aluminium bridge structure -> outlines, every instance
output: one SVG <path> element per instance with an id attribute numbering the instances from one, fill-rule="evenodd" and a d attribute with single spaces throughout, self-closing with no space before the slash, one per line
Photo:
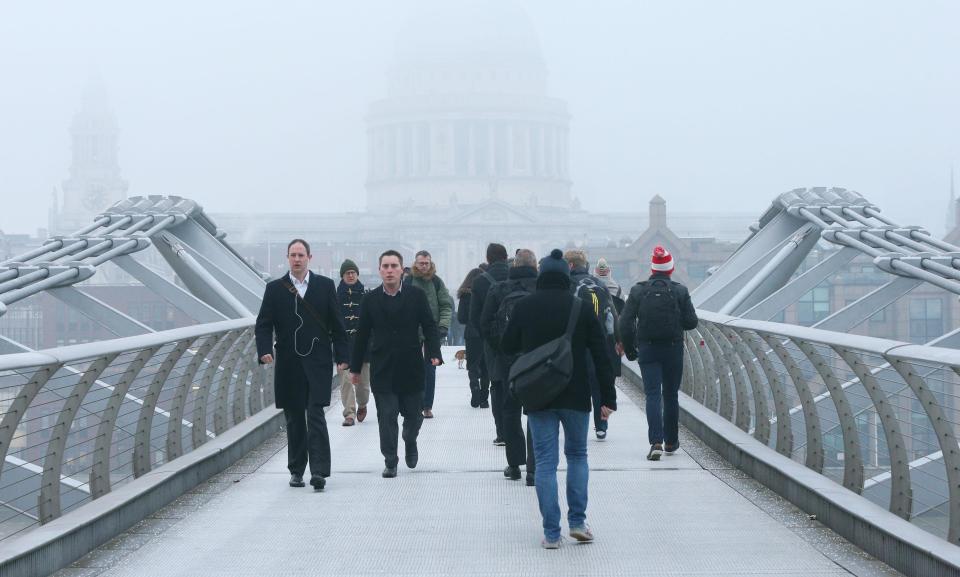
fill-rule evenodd
<path id="1" fill-rule="evenodd" d="M 731 463 L 873 556 L 908 575 L 952 575 L 960 572 L 960 450 L 957 443 L 960 328 L 921 345 L 856 334 L 867 319 L 922 285 L 960 296 L 960 249 L 916 227 L 899 226 L 858 193 L 842 189 L 797 189 L 777 197 L 735 253 L 691 293 L 702 323 L 687 335 L 681 411 L 684 426 Z M 0 566 L 12 574 L 43 575 L 71 563 L 232 463 L 279 429 L 282 414 L 272 407 L 272 372 L 256 364 L 252 327 L 266 278 L 234 251 L 196 202 L 171 197 L 134 197 L 116 204 L 81 231 L 0 263 L 0 312 L 39 292 L 55 297 L 115 335 L 113 339 L 36 351 L 4 337 L 0 343 Z M 889 278 L 886 283 L 808 327 L 776 321 L 781 313 L 842 271 L 856 258 L 867 259 Z M 192 319 L 190 325 L 156 332 L 85 289 L 101 267 L 114 266 Z M 624 380 L 636 384 L 641 380 L 635 363 L 624 363 Z M 811 250 L 828 256 L 808 267 Z"/>

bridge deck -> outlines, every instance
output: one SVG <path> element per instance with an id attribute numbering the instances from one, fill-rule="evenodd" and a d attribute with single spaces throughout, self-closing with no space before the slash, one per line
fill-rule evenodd
<path id="1" fill-rule="evenodd" d="M 707 453 L 696 441 L 683 437 L 684 450 L 657 463 L 646 462 L 645 418 L 627 384 L 620 387 L 620 410 L 614 415 L 607 441 L 588 441 L 591 470 L 588 521 L 597 536 L 593 544 L 575 544 L 568 539 L 558 552 L 540 549 L 542 533 L 534 488 L 503 478 L 503 449 L 492 445 L 493 425 L 489 411 L 468 407 L 466 373 L 453 362 L 439 368 L 434 420 L 424 422 L 420 439 L 420 465 L 411 471 L 401 463 L 397 479 L 382 479 L 375 410 L 363 424 L 349 428 L 340 426 L 339 402 L 327 413 L 333 453 L 333 473 L 324 492 L 287 487 L 286 452 L 280 438 L 263 448 L 272 454 L 256 467 L 229 470 L 208 486 L 180 499 L 190 514 L 158 515 L 58 575 L 162 576 L 183 575 L 225 576 L 296 575 L 573 575 L 802 575 L 897 574 L 888 567 L 862 555 L 838 554 L 845 546 L 820 525 L 789 509 L 747 480 L 738 488 L 736 471 L 704 463 Z"/>

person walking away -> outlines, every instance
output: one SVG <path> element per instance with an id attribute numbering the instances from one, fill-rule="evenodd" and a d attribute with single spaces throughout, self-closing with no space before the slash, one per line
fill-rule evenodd
<path id="1" fill-rule="evenodd" d="M 484 262 L 467 274 L 457 292 L 458 301 L 457 314 L 457 319 L 464 327 L 464 337 L 466 356 L 466 363 L 471 394 L 470 405 L 474 408 L 488 408 L 489 378 L 483 358 L 483 342 L 477 327 L 469 322 L 470 305 L 472 297 L 472 283 L 483 271 L 487 266 Z"/>
<path id="2" fill-rule="evenodd" d="M 585 360 L 588 353 L 593 360 L 603 398 L 601 412 L 606 419 L 617 409 L 614 381 L 600 325 L 592 311 L 581 304 L 577 315 L 573 318 L 575 325 L 571 340 L 573 372 L 565 388 L 544 409 L 527 412 L 532 435 L 536 466 L 535 482 L 544 535 L 542 546 L 547 549 L 557 549 L 561 543 L 560 526 L 561 514 L 558 497 L 557 470 L 559 459 L 559 428 L 564 427 L 564 452 L 567 464 L 566 489 L 569 535 L 577 541 L 592 541 L 595 537 L 586 522 L 588 495 L 589 467 L 587 456 L 587 439 L 591 401 Z M 560 249 L 555 249 L 541 261 L 536 293 L 517 301 L 501 342 L 501 349 L 508 354 L 527 353 L 565 334 L 576 297 L 571 294 L 569 268 Z"/>
<path id="3" fill-rule="evenodd" d="M 563 257 L 569 262 L 571 273 L 571 284 L 573 293 L 583 301 L 585 306 L 593 311 L 601 325 L 605 340 L 605 344 L 611 363 L 615 378 L 620 376 L 622 348 L 618 326 L 618 313 L 611 294 L 602 280 L 589 274 L 587 255 L 583 250 L 568 250 Z M 601 408 L 602 400 L 595 371 L 592 365 L 592 360 L 587 356 L 587 371 L 593 403 L 593 417 L 596 439 L 603 440 L 607 437 L 609 421 L 602 419 Z"/>
<path id="4" fill-rule="evenodd" d="M 453 312 L 453 301 L 443 281 L 436 273 L 436 267 L 429 252 L 424 249 L 416 253 L 414 265 L 411 274 L 405 281 L 421 289 L 425 294 L 435 321 L 438 326 L 439 339 L 442 343 L 448 334 Z M 424 372 L 425 376 L 424 398 L 422 411 L 424 418 L 433 418 L 432 408 L 435 396 L 436 376 L 436 368 L 425 358 Z"/>
<path id="5" fill-rule="evenodd" d="M 436 322 L 429 307 L 427 297 L 420 288 L 402 283 L 403 262 L 401 253 L 394 250 L 387 250 L 379 256 L 379 272 L 383 282 L 380 286 L 366 294 L 362 300 L 358 331 L 355 338 L 350 367 L 354 384 L 358 383 L 368 348 L 371 352 L 370 361 L 370 379 L 377 415 L 381 450 L 385 463 L 382 477 L 396 478 L 398 461 L 398 415 L 403 415 L 402 436 L 405 446 L 405 461 L 408 468 L 415 468 L 418 462 L 417 438 L 423 420 L 424 352 L 432 366 L 439 366 L 442 361 Z"/>
<path id="6" fill-rule="evenodd" d="M 486 254 L 488 269 L 476 278 L 473 284 L 469 318 L 471 324 L 480 329 L 482 313 L 488 291 L 493 284 L 507 279 L 509 271 L 507 263 L 507 251 L 503 244 L 491 243 L 487 247 Z M 490 380 L 491 407 L 495 423 L 496 433 L 494 444 L 500 446 L 505 445 L 501 422 L 502 418 L 504 383 L 497 381 L 495 366 L 495 355 L 487 343 L 484 343 L 484 360 Z"/>
<path id="7" fill-rule="evenodd" d="M 520 402 L 510 391 L 507 382 L 510 368 L 517 355 L 507 355 L 500 349 L 500 342 L 513 311 L 515 304 L 524 297 L 535 292 L 537 281 L 536 254 L 527 249 L 519 249 L 516 254 L 508 273 L 508 279 L 493 285 L 488 291 L 481 318 L 480 330 L 489 351 L 494 354 L 495 380 L 504 384 L 501 418 L 502 437 L 506 445 L 506 456 L 507 464 L 503 474 L 509 479 L 518 481 L 521 477 L 520 465 L 528 463 L 527 444 L 524 434 L 522 419 L 523 408 Z M 528 479 L 533 480 L 533 472 L 536 466 L 528 466 Z M 534 465 L 531 457 L 528 465 Z"/>
<path id="8" fill-rule="evenodd" d="M 340 268 L 341 281 L 336 289 L 341 314 L 348 338 L 348 351 L 352 350 L 359 323 L 360 306 L 365 290 L 363 285 L 359 280 L 359 269 L 353 260 L 345 259 Z M 369 351 L 364 361 L 359 384 L 355 386 L 350 376 L 349 367 L 338 370 L 344 421 L 342 426 L 352 426 L 357 422 L 362 422 L 366 417 L 370 393 L 369 380 Z"/>
<path id="9" fill-rule="evenodd" d="M 348 366 L 348 341 L 339 310 L 334 283 L 331 279 L 309 271 L 311 256 L 309 244 L 303 239 L 294 239 L 287 246 L 287 256 L 290 269 L 287 275 L 267 283 L 255 326 L 255 336 L 258 360 L 262 364 L 275 364 L 275 405 L 284 411 L 288 449 L 289 486 L 304 487 L 303 476 L 309 462 L 311 475 L 310 484 L 317 491 L 323 490 L 331 470 L 330 446 L 324 408 L 330 404 L 334 360 L 341 370 Z"/>
<path id="10" fill-rule="evenodd" d="M 625 354 L 629 360 L 638 362 L 644 386 L 650 448 L 646 459 L 657 461 L 665 450 L 670 455 L 679 448 L 678 425 L 679 414 L 678 395 L 682 377 L 684 345 L 683 331 L 695 329 L 699 322 L 686 287 L 670 278 L 675 268 L 672 256 L 664 247 L 657 245 L 652 253 L 651 277 L 631 288 L 620 322 Z"/>

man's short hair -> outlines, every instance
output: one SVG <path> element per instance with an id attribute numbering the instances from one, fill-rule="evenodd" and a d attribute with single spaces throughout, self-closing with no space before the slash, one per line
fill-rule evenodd
<path id="1" fill-rule="evenodd" d="M 564 254 L 564 260 L 574 267 L 585 268 L 589 265 L 588 264 L 586 253 L 582 250 L 576 249 L 569 249 Z"/>
<path id="2" fill-rule="evenodd" d="M 382 263 L 382 259 L 387 256 L 394 256 L 398 258 L 401 266 L 403 266 L 403 258 L 401 254 L 397 251 L 392 249 L 390 249 L 383 252 L 379 257 L 378 262 L 379 267 Z"/>
<path id="3" fill-rule="evenodd" d="M 518 249 L 514 258 L 513 266 L 516 267 L 524 266 L 536 268 L 537 264 L 536 254 L 531 249 Z"/>
<path id="4" fill-rule="evenodd" d="M 432 259 L 430 252 L 426 250 L 419 250 L 415 255 L 415 259 L 419 257 L 427 257 Z"/>
<path id="5" fill-rule="evenodd" d="M 291 247 L 296 244 L 302 244 L 308 256 L 310 256 L 311 252 L 309 244 L 304 239 L 296 238 L 288 243 L 287 252 L 288 255 Z"/>
<path id="6" fill-rule="evenodd" d="M 505 261 L 507 258 L 507 251 L 504 245 L 497 243 L 489 243 L 486 252 L 487 262 L 491 264 L 501 261 Z"/>

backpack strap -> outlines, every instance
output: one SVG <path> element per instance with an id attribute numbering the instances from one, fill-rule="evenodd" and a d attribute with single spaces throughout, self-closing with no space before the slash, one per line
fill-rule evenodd
<path id="1" fill-rule="evenodd" d="M 569 318 L 568 319 L 567 325 L 565 333 L 565 338 L 569 340 L 571 339 L 577 324 L 577 320 L 582 302 L 581 299 L 575 297 L 572 304 Z"/>
<path id="2" fill-rule="evenodd" d="M 482 276 L 488 280 L 491 286 L 492 286 L 498 282 L 488 271 L 484 271 L 481 273 L 481 277 Z"/>

